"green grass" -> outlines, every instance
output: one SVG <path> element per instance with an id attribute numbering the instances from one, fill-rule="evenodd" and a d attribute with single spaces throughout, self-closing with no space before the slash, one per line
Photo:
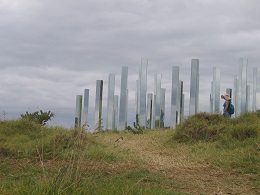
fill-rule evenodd
<path id="1" fill-rule="evenodd" d="M 123 154 L 117 153 L 113 146 L 100 143 L 96 137 L 101 136 L 103 134 L 95 135 L 82 133 L 80 129 L 73 129 L 69 130 L 58 127 L 44 127 L 34 123 L 24 120 L 19 120 L 15 121 L 0 121 L 0 155 L 1 159 L 0 164 L 0 194 L 87 194 L 117 194 L 178 194 L 161 187 L 159 183 L 165 179 L 155 175 L 144 169 L 141 166 L 133 169 L 116 168 L 111 170 L 107 165 L 111 163 L 120 163 L 129 161 L 129 157 L 126 150 Z M 167 181 L 168 186 L 172 186 L 171 181 Z"/>
<path id="2" fill-rule="evenodd" d="M 178 127 L 173 137 L 173 140 L 187 145 L 190 151 L 186 152 L 195 158 L 193 159 L 204 163 L 208 163 L 212 166 L 239 173 L 249 174 L 253 174 L 252 179 L 260 181 L 260 112 L 255 113 L 246 113 L 234 119 L 225 118 L 219 115 L 213 114 L 200 113 L 189 118 L 188 118 L 186 122 Z M 255 185 L 260 185 L 258 181 Z"/>
<path id="3" fill-rule="evenodd" d="M 260 129 L 259 125 L 260 119 L 260 113 L 247 113 L 235 119 L 228 119 L 218 115 L 210 115 L 203 112 L 189 118 L 175 130 L 143 130 L 143 134 L 135 134 L 130 131 L 117 132 L 113 131 L 107 131 L 96 134 L 84 133 L 79 129 L 65 129 L 61 127 L 45 127 L 26 120 L 4 121 L 0 119 L 0 194 L 133 194 L 188 194 L 198 191 L 198 185 L 204 185 L 191 180 L 187 180 L 183 172 L 171 164 L 174 162 L 181 167 L 190 167 L 203 165 L 215 170 L 222 170 L 231 174 L 240 174 L 228 179 L 234 181 L 244 181 L 252 192 L 259 192 L 260 170 Z M 164 165 L 163 172 L 160 171 L 160 167 L 157 163 Z M 175 177 L 176 173 L 184 176 L 182 178 Z M 224 186 L 226 178 L 223 178 Z M 195 172 L 194 177 L 199 174 Z M 168 172 L 168 167 L 172 167 Z M 172 169 L 176 168 L 175 173 Z"/>

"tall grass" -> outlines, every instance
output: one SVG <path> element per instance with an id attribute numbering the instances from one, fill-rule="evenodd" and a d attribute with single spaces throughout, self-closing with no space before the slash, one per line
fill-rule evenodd
<path id="1" fill-rule="evenodd" d="M 178 194 L 173 191 L 170 191 L 159 185 L 164 179 L 159 175 L 155 175 L 141 166 L 135 166 L 132 169 L 127 152 L 123 154 L 116 153 L 115 148 L 104 144 L 95 139 L 103 134 L 86 134 L 80 129 L 66 129 L 59 127 L 45 127 L 26 120 L 17 120 L 15 121 L 0 121 L 0 194 Z M 170 186 L 174 185 L 171 181 L 167 180 L 165 185 Z M 120 166 L 122 162 L 124 166 Z"/>
<path id="2" fill-rule="evenodd" d="M 178 126 L 174 135 L 173 140 L 183 143 L 189 144 L 192 146 L 194 155 L 198 155 L 203 160 L 207 159 L 213 165 L 224 168 L 228 170 L 234 170 L 238 172 L 249 173 L 255 173 L 255 176 L 260 179 L 260 116 L 260 112 L 254 113 L 245 113 L 236 118 L 227 118 L 220 115 L 214 114 L 200 113 L 190 117 L 182 124 Z"/>
<path id="3" fill-rule="evenodd" d="M 242 141 L 251 138 L 259 138 L 260 134 L 260 115 L 257 111 L 257 113 L 247 113 L 243 114 L 238 117 L 233 119 L 231 118 L 227 118 L 219 114 L 215 114 L 199 113 L 190 117 L 183 123 L 176 128 L 176 132 L 174 135 L 174 139 L 183 142 L 206 141 L 206 142 L 219 141 L 223 141 L 228 140 L 229 142 L 238 140 Z"/>
<path id="4" fill-rule="evenodd" d="M 47 127 L 25 120 L 6 121 L 0 119 L 0 194 L 131 194 L 184 194 L 190 190 L 179 181 L 172 180 L 167 173 L 154 169 L 155 166 L 165 165 L 165 170 L 175 166 L 184 167 L 199 164 L 220 169 L 232 173 L 250 174 L 250 181 L 246 181 L 250 187 L 257 189 L 260 185 L 260 159 L 259 155 L 260 149 L 260 131 L 259 127 L 260 113 L 246 113 L 237 118 L 231 119 L 225 118 L 219 115 L 200 113 L 189 118 L 174 130 L 144 130 L 142 134 L 134 134 L 130 131 L 116 132 L 112 131 L 100 132 L 96 134 L 85 133 L 80 129 L 65 129 L 61 127 Z M 130 144 L 141 144 L 132 146 Z"/>

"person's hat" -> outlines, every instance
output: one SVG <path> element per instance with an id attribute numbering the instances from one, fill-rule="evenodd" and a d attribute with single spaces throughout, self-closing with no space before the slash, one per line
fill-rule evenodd
<path id="1" fill-rule="evenodd" d="M 231 100 L 231 99 L 228 94 L 223 94 L 225 95 L 221 95 L 221 98 L 227 100 Z"/>

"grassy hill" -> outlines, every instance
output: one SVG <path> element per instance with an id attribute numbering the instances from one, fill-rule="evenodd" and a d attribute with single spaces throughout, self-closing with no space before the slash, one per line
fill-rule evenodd
<path id="1" fill-rule="evenodd" d="M 6 121 L 0 119 L 0 194 L 110 194 L 215 194 L 260 194 L 260 112 L 256 113 L 246 113 L 235 119 L 228 119 L 218 115 L 212 115 L 204 113 L 200 113 L 189 118 L 174 130 L 170 129 L 144 130 L 140 134 L 132 133 L 135 131 L 106 131 L 98 133 L 84 133 L 79 129 L 65 129 L 61 127 L 45 127 L 26 120 Z"/>

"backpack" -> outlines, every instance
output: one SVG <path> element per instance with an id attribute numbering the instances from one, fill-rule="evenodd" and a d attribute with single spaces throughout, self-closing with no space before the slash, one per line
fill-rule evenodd
<path id="1" fill-rule="evenodd" d="M 229 105 L 228 112 L 230 115 L 234 114 L 234 106 L 230 101 Z"/>

